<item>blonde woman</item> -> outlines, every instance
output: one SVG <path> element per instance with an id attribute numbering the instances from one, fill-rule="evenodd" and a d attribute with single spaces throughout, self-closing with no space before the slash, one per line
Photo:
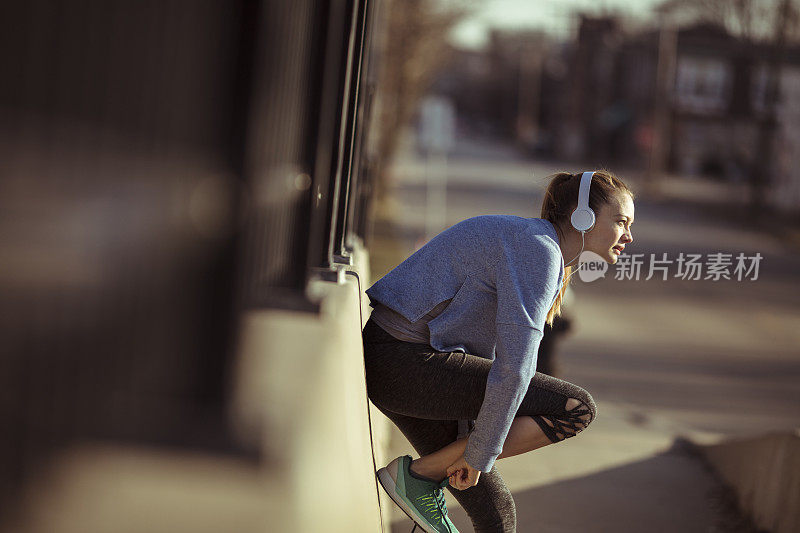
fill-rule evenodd
<path id="1" fill-rule="evenodd" d="M 576 174 L 560 173 L 550 176 L 539 219 L 505 215 L 485 215 L 464 220 L 439 234 L 367 290 L 373 311 L 362 333 L 369 398 L 403 433 L 421 457 L 400 456 L 377 473 L 380 482 L 392 499 L 427 533 L 453 533 L 457 531 L 448 516 L 442 489 L 447 487 L 472 520 L 476 532 L 514 532 L 517 524 L 514 500 L 494 466 L 495 460 L 528 452 L 571 437 L 586 428 L 596 415 L 596 406 L 589 392 L 576 385 L 536 371 L 537 352 L 544 326 L 560 314 L 562 298 L 582 252 L 588 249 L 613 265 L 626 245 L 633 241 L 631 230 L 634 216 L 633 193 L 619 178 L 603 170 Z"/>

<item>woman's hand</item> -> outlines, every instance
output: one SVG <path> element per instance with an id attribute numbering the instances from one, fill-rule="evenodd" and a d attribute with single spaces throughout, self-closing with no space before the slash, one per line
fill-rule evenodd
<path id="1" fill-rule="evenodd" d="M 463 455 L 458 460 L 447 468 L 447 473 L 449 480 L 449 485 L 459 490 L 464 490 L 477 485 L 481 471 L 475 469 L 467 463 Z"/>

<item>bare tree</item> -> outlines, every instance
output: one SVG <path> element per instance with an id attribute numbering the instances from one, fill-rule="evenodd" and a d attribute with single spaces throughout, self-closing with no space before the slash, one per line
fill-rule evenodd
<path id="1" fill-rule="evenodd" d="M 785 23 L 785 36 L 788 42 L 800 40 L 800 26 L 797 22 L 800 11 L 794 1 L 774 0 L 666 0 L 657 8 L 660 12 L 669 13 L 677 24 L 688 22 L 705 22 L 714 24 L 724 28 L 732 35 L 742 40 L 753 43 L 758 42 L 775 42 L 776 31 L 781 23 Z M 777 14 L 781 13 L 786 9 L 784 20 L 778 20 Z"/>
<path id="2" fill-rule="evenodd" d="M 475 0 L 387 0 L 384 5 L 383 24 L 379 31 L 383 39 L 380 61 L 381 74 L 377 90 L 379 102 L 372 134 L 378 136 L 374 171 L 376 180 L 371 205 L 375 206 L 384 199 L 388 177 L 388 169 L 396 151 L 401 130 L 410 122 L 421 99 L 429 87 L 437 70 L 450 58 L 451 48 L 447 40 L 447 35 L 451 29 L 474 9 Z"/>

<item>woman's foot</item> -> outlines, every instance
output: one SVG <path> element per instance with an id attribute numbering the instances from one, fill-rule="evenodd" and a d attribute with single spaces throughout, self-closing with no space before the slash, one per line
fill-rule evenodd
<path id="1" fill-rule="evenodd" d="M 447 477 L 440 483 L 424 479 L 411 472 L 410 465 L 412 460 L 411 456 L 399 456 L 385 467 L 378 470 L 377 475 L 381 484 L 393 501 L 421 528 L 428 533 L 459 533 L 448 517 L 443 490 L 448 484 Z"/>

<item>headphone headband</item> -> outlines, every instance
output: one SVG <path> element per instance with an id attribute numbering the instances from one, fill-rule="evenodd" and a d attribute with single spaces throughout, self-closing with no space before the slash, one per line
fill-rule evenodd
<path id="1" fill-rule="evenodd" d="M 594 172 L 583 172 L 582 175 L 579 190 L 578 203 L 577 208 L 589 208 L 588 199 L 589 201 L 589 193 L 591 182 Z"/>
<path id="2" fill-rule="evenodd" d="M 595 222 L 595 215 L 593 211 L 589 206 L 589 196 L 591 183 L 594 172 L 583 172 L 579 188 L 578 205 L 571 217 L 571 222 L 574 228 L 582 233 L 592 228 Z"/>

